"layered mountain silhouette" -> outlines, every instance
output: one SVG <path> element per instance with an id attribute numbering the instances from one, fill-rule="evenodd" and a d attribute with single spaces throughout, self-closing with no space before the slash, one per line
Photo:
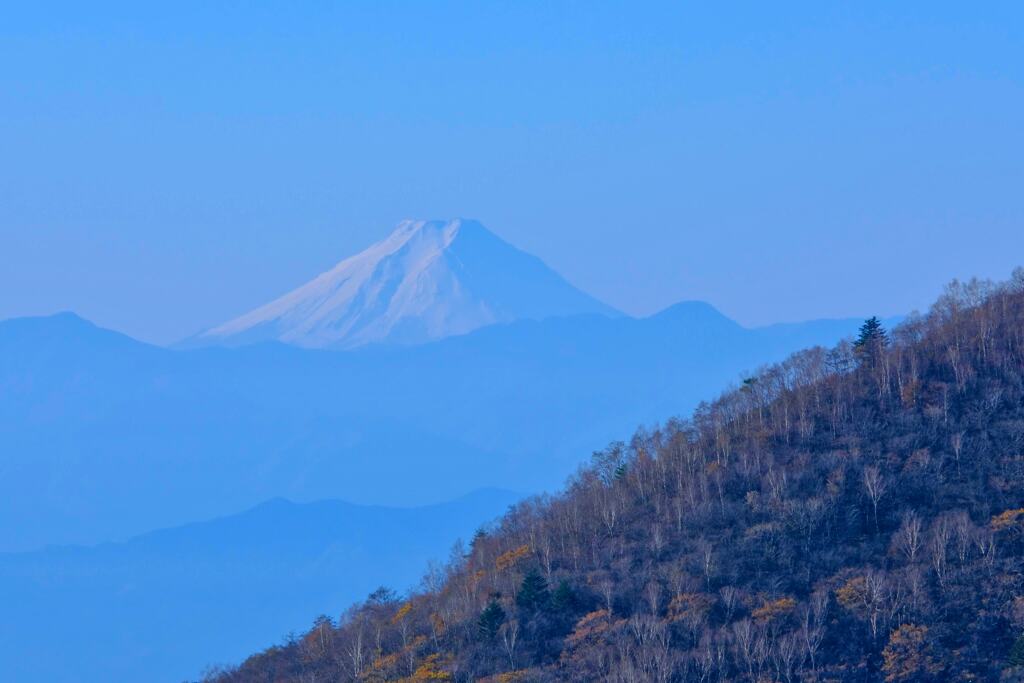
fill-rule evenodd
<path id="1" fill-rule="evenodd" d="M 414 344 L 465 333 L 495 323 L 593 313 L 617 316 L 617 311 L 576 289 L 536 257 L 515 248 L 473 220 L 455 219 L 447 221 L 402 221 L 388 237 L 356 255 L 346 259 L 308 283 L 263 306 L 185 341 L 184 346 L 215 345 L 234 346 L 272 340 L 309 348 L 347 349 L 373 343 Z"/>
<path id="2" fill-rule="evenodd" d="M 0 321 L 0 447 L 4 454 L 0 493 L 0 597 L 18 628 L 1 632 L 12 680 L 137 680 L 158 671 L 178 676 L 220 657 L 230 659 L 270 642 L 280 629 L 307 624 L 314 605 L 336 612 L 368 591 L 368 576 L 405 590 L 445 539 L 465 536 L 509 501 L 503 493 L 437 505 L 489 486 L 532 493 L 558 487 L 592 451 L 623 433 L 688 411 L 758 367 L 806 346 L 829 345 L 855 332 L 861 320 L 826 320 L 747 329 L 704 302 L 682 302 L 646 319 L 626 317 L 575 289 L 538 260 L 508 245 L 475 222 L 404 222 L 389 238 L 277 301 L 189 341 L 189 349 L 156 348 L 69 314 Z M 97 637 L 59 636 L 80 646 L 65 660 L 45 657 L 45 633 L 56 633 L 48 617 L 59 612 L 62 624 Z M 399 512 L 369 505 L 430 506 Z M 263 605 L 257 617 L 247 605 L 253 598 Z M 233 608 L 247 623 L 233 625 Z"/>
<path id="3" fill-rule="evenodd" d="M 380 346 L 345 352 L 300 349 L 278 343 L 178 351 L 146 345 L 70 314 L 0 322 L 0 445 L 5 457 L 0 493 L 0 598 L 9 617 L 0 628 L 2 677 L 12 680 L 178 680 L 212 662 L 234 661 L 325 611 L 335 615 L 377 583 L 408 589 L 427 561 L 501 509 L 509 498 L 489 494 L 474 503 L 399 511 L 332 503 L 260 505 L 281 496 L 300 502 L 333 499 L 406 506 L 450 500 L 473 489 L 496 486 L 527 492 L 554 489 L 592 451 L 624 432 L 684 412 L 757 366 L 809 344 L 830 343 L 857 330 L 858 320 L 824 321 L 746 330 L 704 303 L 688 301 L 647 319 L 588 315 L 495 325 L 421 346 Z M 96 547 L 51 547 L 122 540 L 156 529 L 214 517 L 222 519 Z M 64 658 L 46 657 L 48 636 L 67 643 Z"/>
<path id="4" fill-rule="evenodd" d="M 401 590 L 416 584 L 430 561 L 446 560 L 455 538 L 468 539 L 478 526 L 499 515 L 519 497 L 507 491 L 491 489 L 474 493 L 445 504 L 405 509 L 354 505 L 333 499 L 300 504 L 278 498 L 223 518 L 148 533 L 124 543 L 50 548 L 33 552 L 0 555 L 0 599 L 5 615 L 0 621 L 0 679 L 7 681 L 46 681 L 54 683 L 89 681 L 146 681 L 174 683 L 190 678 L 211 662 L 236 660 L 253 649 L 277 642 L 282 629 L 304 629 L 321 613 L 336 615 L 383 584 Z M 58 656 L 53 656 L 52 642 L 63 642 Z"/>
<path id="5" fill-rule="evenodd" d="M 307 350 L 274 343 L 231 349 L 168 350 L 141 343 L 68 314 L 0 322 L 0 439 L 5 457 L 0 486 L 0 551 L 27 550 L 54 543 L 93 543 L 123 539 L 149 530 L 233 513 L 279 495 L 299 501 L 338 497 L 362 503 L 406 505 L 440 502 L 482 487 L 499 486 L 527 492 L 557 487 L 587 453 L 626 431 L 687 411 L 748 371 L 807 345 L 829 344 L 856 331 L 858 320 L 824 321 L 750 329 L 739 326 L 706 304 L 689 302 L 644 319 L 590 315 L 492 325 L 471 333 L 415 347 L 380 346 L 349 352 Z"/>

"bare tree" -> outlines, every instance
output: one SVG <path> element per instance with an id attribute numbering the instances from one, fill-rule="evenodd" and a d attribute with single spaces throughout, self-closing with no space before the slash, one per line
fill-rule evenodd
<path id="1" fill-rule="evenodd" d="M 509 663 L 512 670 L 516 669 L 515 658 L 515 652 L 518 642 L 520 629 L 518 620 L 512 619 L 502 624 L 499 630 L 501 636 L 504 649 L 509 659 Z"/>
<path id="2" fill-rule="evenodd" d="M 863 481 L 866 492 L 872 505 L 876 534 L 879 530 L 878 513 L 878 506 L 881 499 L 886 491 L 886 482 L 878 467 L 872 465 L 864 468 L 863 475 Z"/>
<path id="3" fill-rule="evenodd" d="M 910 563 L 915 562 L 923 543 L 922 526 L 920 518 L 913 512 L 905 517 L 901 526 L 895 536 L 895 541 L 899 549 Z"/>
<path id="4" fill-rule="evenodd" d="M 731 623 L 737 604 L 739 596 L 739 592 L 734 586 L 723 586 L 719 591 L 724 612 L 724 618 L 726 623 Z"/>
<path id="5" fill-rule="evenodd" d="M 754 680 L 754 646 L 756 635 L 754 627 L 752 623 L 749 619 L 744 619 L 733 624 L 732 629 L 734 638 L 733 640 L 738 655 L 737 659 L 741 660 L 745 665 L 747 669 L 748 679 Z"/>
<path id="6" fill-rule="evenodd" d="M 957 474 L 961 475 L 961 457 L 965 433 L 962 431 L 958 431 L 951 435 L 950 443 L 954 453 L 957 470 Z"/>
<path id="7" fill-rule="evenodd" d="M 931 563 L 940 587 L 945 590 L 949 572 L 947 550 L 951 532 L 949 521 L 947 517 L 941 516 L 932 523 L 929 545 Z"/>
<path id="8" fill-rule="evenodd" d="M 826 622 L 830 593 L 826 590 L 817 590 L 811 597 L 808 603 L 803 606 L 800 634 L 813 672 L 817 673 L 817 662 L 816 657 L 825 634 Z"/>
<path id="9" fill-rule="evenodd" d="M 788 683 L 793 682 L 795 670 L 801 665 L 801 648 L 797 636 L 791 633 L 785 633 L 777 638 L 772 649 L 772 658 L 778 679 L 784 680 Z"/>

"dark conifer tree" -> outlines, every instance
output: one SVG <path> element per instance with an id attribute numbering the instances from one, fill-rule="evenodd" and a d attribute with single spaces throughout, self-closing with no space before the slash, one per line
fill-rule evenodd
<path id="1" fill-rule="evenodd" d="M 574 590 L 566 580 L 562 580 L 551 596 L 551 606 L 555 612 L 561 614 L 566 613 L 571 614 L 577 610 L 579 601 Z"/>
<path id="2" fill-rule="evenodd" d="M 532 569 L 525 575 L 519 592 L 516 599 L 517 605 L 524 610 L 533 611 L 546 607 L 550 597 L 548 586 L 546 581 L 537 570 Z"/>
<path id="3" fill-rule="evenodd" d="M 498 631 L 505 619 L 506 613 L 497 600 L 492 598 L 481 614 L 478 621 L 478 628 L 480 636 L 485 640 L 493 640 L 496 636 Z"/>
<path id="4" fill-rule="evenodd" d="M 854 344 L 854 351 L 860 358 L 873 362 L 878 359 L 888 343 L 887 333 L 876 316 L 872 316 L 864 322 L 860 328 L 858 337 Z"/>
<path id="5" fill-rule="evenodd" d="M 1008 660 L 1008 664 L 1013 667 L 1024 667 L 1024 635 L 1019 636 L 1009 652 Z"/>

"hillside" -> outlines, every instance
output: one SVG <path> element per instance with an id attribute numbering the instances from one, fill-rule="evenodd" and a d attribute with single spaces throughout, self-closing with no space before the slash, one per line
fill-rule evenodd
<path id="1" fill-rule="evenodd" d="M 496 526 L 482 531 L 443 575 L 428 575 L 421 591 L 401 599 L 377 596 L 345 613 L 338 626 L 327 621 L 208 680 L 232 683 L 283 681 L 840 681 L 1015 680 L 1024 654 L 1024 274 L 1018 270 L 1007 285 L 954 284 L 927 314 L 888 332 L 866 323 L 858 344 L 805 350 L 746 379 L 741 387 L 697 409 L 689 420 L 674 421 L 598 452 L 558 496 L 522 502 Z"/>

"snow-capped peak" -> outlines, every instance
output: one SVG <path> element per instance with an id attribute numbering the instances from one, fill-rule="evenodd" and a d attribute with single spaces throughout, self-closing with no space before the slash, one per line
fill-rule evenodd
<path id="1" fill-rule="evenodd" d="M 616 315 L 614 310 L 573 287 L 538 259 L 510 245 L 473 220 L 455 219 L 447 221 L 404 220 L 387 238 L 346 259 L 308 283 L 263 306 L 192 338 L 191 343 L 236 345 L 272 340 L 313 348 L 350 348 L 372 343 L 414 344 L 468 332 L 490 324 L 589 313 Z"/>

